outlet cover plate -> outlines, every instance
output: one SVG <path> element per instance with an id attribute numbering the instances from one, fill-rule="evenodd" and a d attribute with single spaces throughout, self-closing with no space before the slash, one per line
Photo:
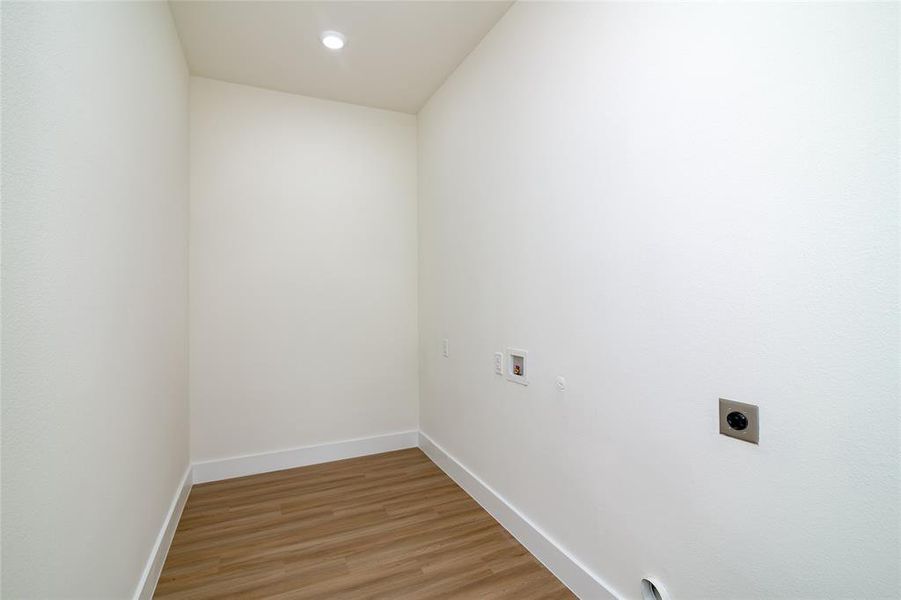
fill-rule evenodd
<path id="1" fill-rule="evenodd" d="M 719 398 L 719 430 L 720 434 L 751 443 L 755 444 L 759 444 L 759 407 L 755 405 Z M 747 425 L 744 429 L 738 430 L 729 425 L 728 417 L 732 412 L 739 412 L 747 418 Z"/>

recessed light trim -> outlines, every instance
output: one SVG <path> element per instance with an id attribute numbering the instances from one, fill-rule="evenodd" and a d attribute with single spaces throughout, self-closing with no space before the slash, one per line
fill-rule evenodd
<path id="1" fill-rule="evenodd" d="M 320 38 L 323 45 L 330 50 L 340 50 L 346 45 L 346 37 L 341 33 L 336 31 L 328 30 L 321 33 Z"/>

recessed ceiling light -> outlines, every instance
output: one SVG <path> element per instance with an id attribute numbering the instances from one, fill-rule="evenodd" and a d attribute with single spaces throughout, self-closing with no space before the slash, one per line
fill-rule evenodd
<path id="1" fill-rule="evenodd" d="M 338 31 L 324 31 L 321 35 L 321 43 L 327 48 L 333 50 L 341 50 L 345 45 L 346 37 Z"/>

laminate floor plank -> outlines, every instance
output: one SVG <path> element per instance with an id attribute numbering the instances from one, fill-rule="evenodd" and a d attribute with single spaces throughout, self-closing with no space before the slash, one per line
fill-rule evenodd
<path id="1" fill-rule="evenodd" d="M 418 449 L 411 449 L 193 486 L 157 585 L 155 598 L 170 600 L 199 600 L 217 598 L 384 600 L 432 600 L 462 598 L 525 600 L 571 599 L 576 597 L 472 499 Z"/>

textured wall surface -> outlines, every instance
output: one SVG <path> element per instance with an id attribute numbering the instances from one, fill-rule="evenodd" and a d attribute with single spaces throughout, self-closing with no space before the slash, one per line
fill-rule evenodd
<path id="1" fill-rule="evenodd" d="M 132 595 L 188 461 L 187 355 L 188 75 L 166 3 L 2 3 L 2 374 L 2 597 L 7 598 L 126 598 Z"/>
<path id="2" fill-rule="evenodd" d="M 191 99 L 191 288 L 190 292 L 192 459 L 209 460 L 416 429 L 418 416 L 417 313 L 416 119 L 410 115 L 332 102 L 193 77 Z"/>
<path id="3" fill-rule="evenodd" d="M 675 598 L 886 598 L 899 596 L 899 472 L 898 5 L 857 3 L 516 3 L 419 115 L 421 428 L 626 598 L 637 598 L 640 578 L 656 574 Z M 717 400 L 720 396 L 760 405 L 761 426 L 759 447 L 717 435 Z M 509 345 L 529 350 L 530 386 L 511 384 L 493 373 L 493 353 Z M 553 387 L 556 374 L 569 381 L 565 394 Z M 450 339 L 451 356 L 441 357 L 441 338 Z"/>

